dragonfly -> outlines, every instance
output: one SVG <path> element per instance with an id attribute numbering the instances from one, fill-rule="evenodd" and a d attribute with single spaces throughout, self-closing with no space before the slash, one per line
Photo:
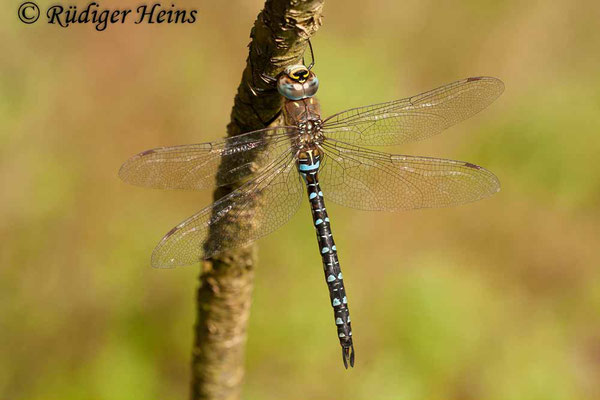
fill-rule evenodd
<path id="1" fill-rule="evenodd" d="M 390 211 L 452 206 L 487 198 L 500 190 L 500 182 L 493 173 L 473 163 L 437 158 L 391 154 L 374 150 L 369 147 L 396 145 L 428 138 L 481 111 L 501 95 L 505 87 L 501 80 L 491 77 L 471 77 L 407 98 L 349 109 L 322 119 L 316 95 L 320 83 L 312 68 L 314 62 L 309 66 L 298 64 L 287 67 L 275 80 L 277 90 L 284 98 L 282 110 L 284 125 L 269 127 L 213 142 L 151 149 L 135 155 L 122 165 L 119 174 L 124 181 L 135 185 L 163 189 L 202 189 L 211 187 L 215 181 L 222 186 L 236 184 L 237 188 L 171 229 L 162 239 L 153 252 L 151 262 L 154 267 L 172 267 L 192 264 L 215 256 L 229 249 L 247 245 L 279 228 L 291 218 L 298 209 L 305 192 L 308 196 L 314 226 L 345 368 L 354 367 L 355 355 L 347 296 L 325 200 L 356 209 Z M 226 227 L 236 223 L 235 233 Z"/>

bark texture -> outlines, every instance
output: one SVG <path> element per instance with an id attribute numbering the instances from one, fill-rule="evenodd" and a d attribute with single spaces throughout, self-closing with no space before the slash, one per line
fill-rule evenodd
<path id="1" fill-rule="evenodd" d="M 240 398 L 244 372 L 244 359 L 247 324 L 249 316 L 255 259 L 255 245 L 224 252 L 209 260 L 204 261 L 197 296 L 197 315 L 195 329 L 195 338 L 192 355 L 191 400 L 234 400 Z M 309 38 L 317 31 L 321 24 L 323 0 L 267 0 L 263 10 L 258 16 L 252 29 L 247 62 L 235 99 L 227 131 L 229 136 L 263 128 L 277 121 L 282 105 L 282 98 L 264 76 L 276 77 L 285 67 L 300 62 Z M 227 232 L 212 230 L 209 235 L 209 241 L 219 237 L 228 237 L 243 228 L 252 215 L 252 210 L 245 210 L 243 220 L 234 221 L 222 228 Z M 235 190 L 235 184 L 216 188 L 214 195 L 215 200 Z M 222 163 L 219 170 L 227 170 L 233 166 Z M 260 154 L 256 154 L 257 162 L 260 162 Z M 261 206 L 259 199 L 255 206 Z"/>

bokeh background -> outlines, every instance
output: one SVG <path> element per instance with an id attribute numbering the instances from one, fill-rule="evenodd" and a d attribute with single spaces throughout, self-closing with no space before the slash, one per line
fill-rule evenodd
<path id="1" fill-rule="evenodd" d="M 498 175 L 504 188 L 494 198 L 461 207 L 390 214 L 354 211 L 328 203 L 349 296 L 357 355 L 356 369 L 344 371 L 307 204 L 284 228 L 261 240 L 248 339 L 244 397 L 251 400 L 288 398 L 553 400 L 600 399 L 600 43 L 600 3 L 593 1 L 365 1 L 326 2 L 324 23 L 314 40 L 324 116 L 346 108 L 409 96 L 467 76 L 494 75 L 506 82 L 505 94 L 486 111 L 430 140 L 386 151 L 459 159 L 483 165 Z M 148 260 L 154 245 L 171 227 L 210 202 L 211 192 L 165 192 L 129 186 L 117 179 L 118 168 L 130 155 L 153 147 L 209 141 L 224 136 L 233 99 L 245 62 L 250 29 L 263 1 L 178 1 L 176 6 L 199 9 L 195 25 L 118 25 L 97 33 L 90 24 L 61 29 L 41 21 L 25 26 L 16 17 L 17 2 L 5 2 L 0 20 L 0 236 L 0 399 L 168 399 L 187 398 L 197 267 L 168 270 L 151 270 Z M 104 1 L 102 6 L 135 7 L 138 2 Z"/>

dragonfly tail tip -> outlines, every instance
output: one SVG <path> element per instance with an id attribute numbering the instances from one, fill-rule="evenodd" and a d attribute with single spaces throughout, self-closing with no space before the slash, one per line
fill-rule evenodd
<path id="1" fill-rule="evenodd" d="M 348 365 L 350 365 L 350 367 L 354 367 L 355 354 L 354 349 L 352 344 L 348 347 L 342 347 L 342 357 L 344 365 L 345 368 L 348 369 Z"/>

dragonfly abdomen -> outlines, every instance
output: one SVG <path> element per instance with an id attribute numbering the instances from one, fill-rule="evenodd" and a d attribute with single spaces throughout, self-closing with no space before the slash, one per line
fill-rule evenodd
<path id="1" fill-rule="evenodd" d="M 298 159 L 298 170 L 306 183 L 313 221 L 316 231 L 319 248 L 322 259 L 325 277 L 328 286 L 331 302 L 334 312 L 334 319 L 342 351 L 343 361 L 346 368 L 354 365 L 354 354 L 351 325 L 347 299 L 344 286 L 342 274 L 327 212 L 325 206 L 323 196 L 318 179 L 318 171 L 320 164 L 320 157 L 309 152 L 309 157 Z"/>

